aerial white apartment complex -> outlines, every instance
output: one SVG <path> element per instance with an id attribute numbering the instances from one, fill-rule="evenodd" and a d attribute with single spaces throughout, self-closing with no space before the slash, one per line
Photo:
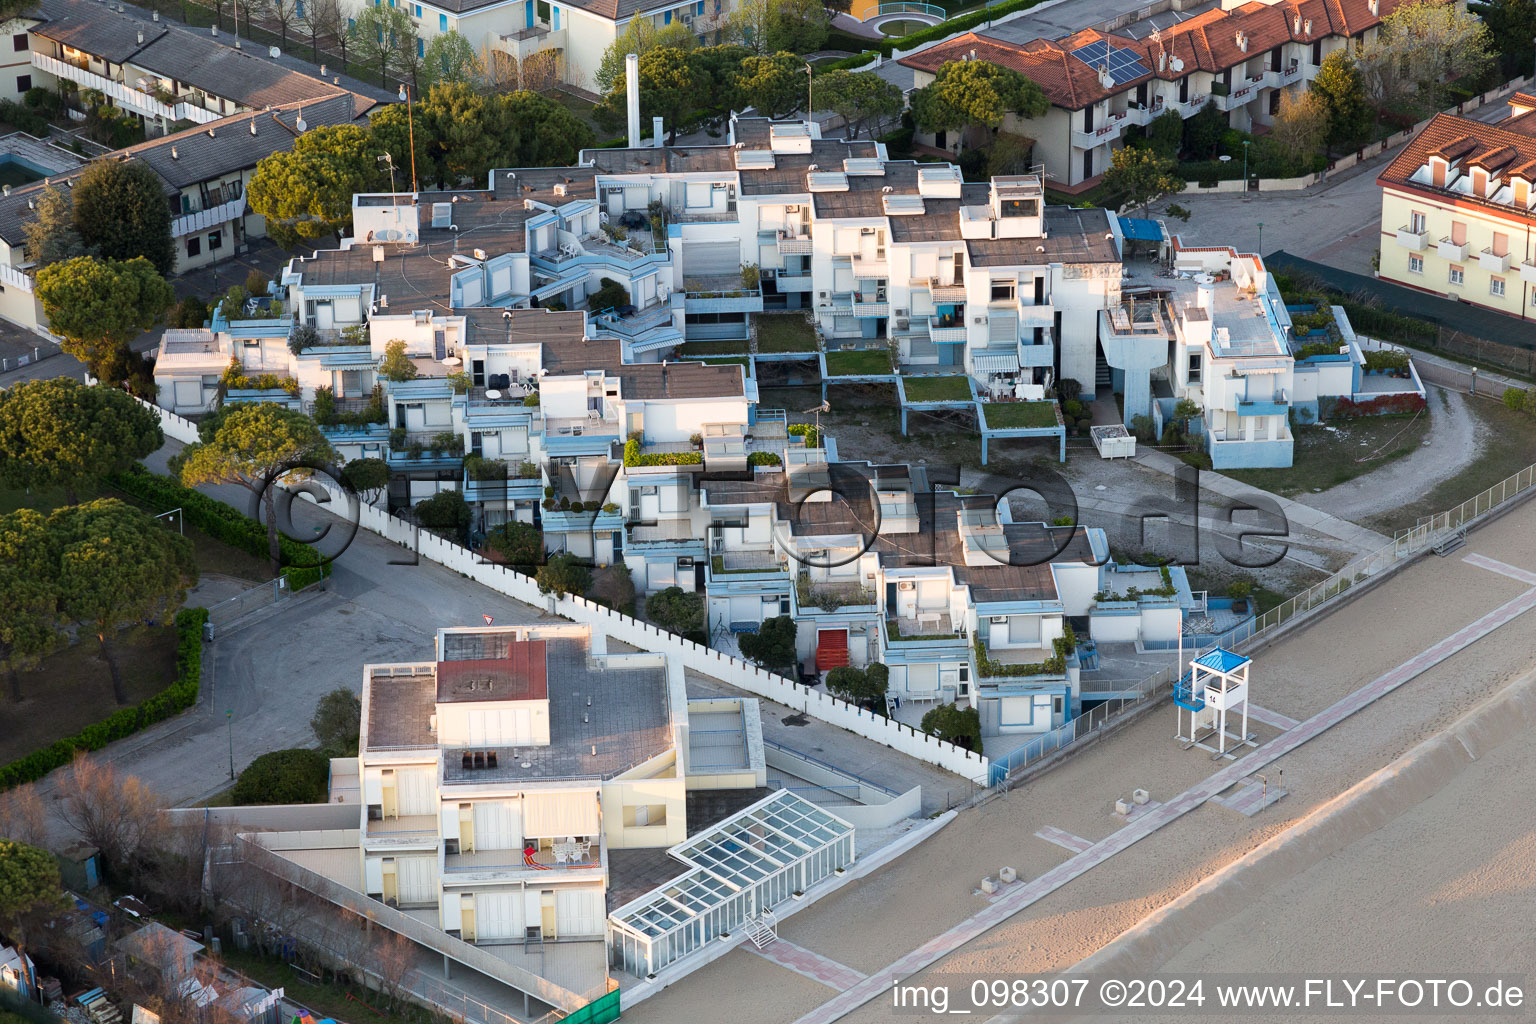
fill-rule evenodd
<path id="1" fill-rule="evenodd" d="M 1144 126 L 1170 110 L 1187 119 L 1213 103 L 1231 127 L 1246 131 L 1271 123 L 1283 91 L 1307 88 L 1329 52 L 1367 40 L 1402 0 L 1318 0 L 1236 3 L 1227 1 L 1174 22 L 1147 9 L 1140 18 L 1106 32 L 1088 28 L 1059 39 L 1041 38 L 1029 16 L 967 34 L 899 59 L 915 72 L 915 87 L 927 86 L 946 62 L 979 59 L 1018 71 L 1040 85 L 1052 107 L 1040 118 L 1005 117 L 1004 128 L 1034 141 L 1034 159 L 1044 165 L 1046 176 L 1065 187 L 1090 182 L 1106 170 L 1129 125 Z M 958 153 L 962 140 L 952 132 L 945 137 L 919 136 L 923 140 Z"/>

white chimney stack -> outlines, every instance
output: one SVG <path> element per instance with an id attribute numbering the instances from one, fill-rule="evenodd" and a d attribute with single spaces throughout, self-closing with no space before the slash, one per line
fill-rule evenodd
<path id="1" fill-rule="evenodd" d="M 1201 284 L 1197 286 L 1197 307 L 1208 310 L 1212 308 L 1214 297 L 1214 286 L 1207 284 Z"/>
<path id="2" fill-rule="evenodd" d="M 663 144 L 664 133 L 663 126 L 663 118 L 659 116 L 653 116 L 652 120 L 653 124 L 653 147 L 660 148 Z"/>
<path id="3" fill-rule="evenodd" d="M 625 61 L 628 123 L 628 144 L 630 148 L 638 148 L 640 144 L 640 109 L 638 63 L 638 54 L 631 53 L 626 56 Z"/>

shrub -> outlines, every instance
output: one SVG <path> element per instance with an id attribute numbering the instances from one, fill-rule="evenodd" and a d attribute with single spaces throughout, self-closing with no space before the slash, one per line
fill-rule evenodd
<path id="1" fill-rule="evenodd" d="M 289 336 L 288 346 L 294 355 L 298 355 L 319 344 L 318 330 L 311 324 L 300 324 L 292 329 Z"/>
<path id="2" fill-rule="evenodd" d="M 329 759 L 318 750 L 295 748 L 275 751 L 259 756 L 242 771 L 230 793 L 230 800 L 236 805 L 304 803 L 322 803 L 328 801 Z"/>
<path id="3" fill-rule="evenodd" d="M 252 269 L 245 278 L 244 287 L 251 296 L 265 296 L 269 294 L 270 284 L 270 278 L 259 270 Z"/>
<path id="4" fill-rule="evenodd" d="M 514 565 L 537 565 L 544 560 L 543 536 L 541 530 L 529 523 L 512 521 L 495 528 L 486 537 L 485 546 L 500 555 L 506 563 Z"/>
<path id="5" fill-rule="evenodd" d="M 185 329 L 195 329 L 202 328 L 209 317 L 207 306 L 199 297 L 192 295 L 182 300 L 172 311 L 175 316 L 174 326 Z"/>
<path id="6" fill-rule="evenodd" d="M 621 284 L 607 277 L 600 279 L 600 287 L 589 296 L 588 304 L 591 310 L 616 309 L 630 304 L 630 294 Z"/>
<path id="7" fill-rule="evenodd" d="M 640 441 L 632 437 L 624 445 L 624 463 L 625 467 L 671 465 L 684 465 L 701 464 L 703 460 L 702 453 L 697 451 L 689 452 L 676 452 L 642 453 Z"/>
<path id="8" fill-rule="evenodd" d="M 586 512 L 586 506 L 582 501 L 578 500 L 571 503 L 570 507 L 570 511 L 576 514 L 580 514 Z"/>
<path id="9" fill-rule="evenodd" d="M 538 407 L 540 403 L 538 392 L 531 392 L 523 397 L 523 407 Z"/>
<path id="10" fill-rule="evenodd" d="M 777 466 L 783 464 L 780 456 L 775 453 L 763 451 L 749 453 L 748 460 L 748 465 L 752 467 L 761 466 Z"/>
<path id="11" fill-rule="evenodd" d="M 1082 393 L 1082 386 L 1077 380 L 1070 378 L 1062 378 L 1057 382 L 1056 391 L 1063 402 L 1076 401 Z"/>
<path id="12" fill-rule="evenodd" d="M 458 490 L 447 488 L 415 505 L 415 516 L 419 525 L 448 534 L 459 540 L 464 537 L 472 520 L 472 511 Z"/>
<path id="13" fill-rule="evenodd" d="M 687 591 L 677 586 L 671 586 L 647 597 L 645 607 L 646 617 L 663 629 L 686 636 L 703 633 L 705 608 L 704 595 Z"/>
<path id="14" fill-rule="evenodd" d="M 50 772 L 71 762 L 76 751 L 93 751 L 173 716 L 195 704 L 198 697 L 201 675 L 202 629 L 208 617 L 207 608 L 183 608 L 174 616 L 177 635 L 176 676 L 164 690 L 136 705 L 119 709 L 102 721 L 88 726 L 72 736 L 63 738 L 42 749 L 0 766 L 0 791 L 42 778 Z M 266 549 L 263 530 L 263 555 Z"/>
<path id="15" fill-rule="evenodd" d="M 1517 387 L 1505 388 L 1502 396 L 1503 402 L 1510 411 L 1521 411 L 1526 408 L 1528 404 L 1526 391 Z"/>
<path id="16" fill-rule="evenodd" d="M 919 727 L 928 734 L 966 749 L 979 750 L 982 744 L 980 715 L 975 707 L 959 708 L 957 704 L 938 705 L 925 713 Z"/>
<path id="17" fill-rule="evenodd" d="M 1369 372 L 1381 372 L 1397 374 L 1407 374 L 1411 357 L 1406 352 L 1398 350 L 1374 350 L 1365 353 L 1365 369 Z"/>
<path id="18" fill-rule="evenodd" d="M 37 111 L 49 119 L 58 117 L 62 110 L 63 102 L 62 98 L 58 93 L 40 86 L 34 86 L 26 91 L 23 97 L 23 102 L 27 107 Z"/>
<path id="19" fill-rule="evenodd" d="M 263 560 L 268 557 L 268 540 L 265 526 L 228 505 L 183 485 L 172 477 L 152 473 L 139 464 L 124 472 L 110 475 L 106 479 L 111 486 L 147 504 L 161 509 L 182 508 L 186 523 L 212 538 Z M 329 563 L 317 569 L 318 554 L 313 547 L 279 534 L 279 552 L 283 576 L 287 578 L 291 589 L 296 592 L 330 574 Z"/>
<path id="20" fill-rule="evenodd" d="M 590 569 L 574 555 L 566 553 L 550 557 L 535 575 L 541 593 L 554 593 L 558 596 L 583 594 L 591 585 L 592 577 Z"/>

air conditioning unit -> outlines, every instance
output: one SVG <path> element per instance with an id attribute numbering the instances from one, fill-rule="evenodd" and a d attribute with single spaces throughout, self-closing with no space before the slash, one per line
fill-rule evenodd
<path id="1" fill-rule="evenodd" d="M 684 13 L 679 17 L 683 25 L 687 26 L 691 26 L 693 19 L 693 15 Z"/>
<path id="2" fill-rule="evenodd" d="M 973 317 L 973 324 L 983 324 L 987 322 L 987 318 L 984 316 L 977 316 Z"/>
<path id="3" fill-rule="evenodd" d="M 989 622 L 993 624 L 1005 624 L 1007 621 L 1007 616 L 990 616 Z"/>
<path id="4" fill-rule="evenodd" d="M 911 591 L 915 589 L 915 584 L 910 581 L 905 581 L 898 584 L 898 590 L 903 591 Z"/>
<path id="5" fill-rule="evenodd" d="M 904 318 L 897 318 L 895 321 L 895 329 L 909 329 L 909 320 Z"/>
<path id="6" fill-rule="evenodd" d="M 798 213 L 802 211 L 800 205 L 790 205 L 786 207 L 786 213 Z"/>
<path id="7" fill-rule="evenodd" d="M 903 317 L 908 315 L 908 310 L 904 308 L 899 308 L 894 311 L 894 315 L 899 317 Z"/>

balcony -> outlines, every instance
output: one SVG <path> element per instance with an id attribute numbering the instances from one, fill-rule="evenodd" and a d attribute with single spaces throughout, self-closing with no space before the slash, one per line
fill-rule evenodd
<path id="1" fill-rule="evenodd" d="M 777 246 L 781 255 L 806 255 L 812 253 L 813 249 L 812 238 L 808 235 L 791 234 L 780 230 L 777 234 Z"/>
<path id="2" fill-rule="evenodd" d="M 1397 229 L 1397 244 L 1412 251 L 1423 251 L 1427 245 L 1427 231 L 1424 227 L 1416 228 L 1406 225 Z"/>
<path id="3" fill-rule="evenodd" d="M 98 90 L 132 112 L 169 121 L 186 120 L 201 124 L 219 119 L 223 115 L 206 109 L 199 104 L 185 101 L 167 102 L 155 96 L 91 71 L 87 68 L 33 51 L 30 59 L 33 66 L 58 78 L 72 81 L 84 87 Z"/>
<path id="4" fill-rule="evenodd" d="M 788 582 L 789 574 L 787 566 L 773 550 L 735 550 L 718 551 L 711 557 L 708 578 L 709 587 L 728 586 L 734 582 L 752 583 L 768 581 Z"/>
<path id="5" fill-rule="evenodd" d="M 964 343 L 967 339 L 967 330 L 962 319 L 951 317 L 929 316 L 928 323 L 930 340 L 935 343 Z"/>
<path id="6" fill-rule="evenodd" d="M 1048 339 L 1045 343 L 1037 345 L 1021 341 L 1019 348 L 1019 362 L 1021 367 L 1050 367 L 1054 365 L 1055 355 L 1055 347 Z"/>
<path id="7" fill-rule="evenodd" d="M 1020 304 L 1014 307 L 1010 307 L 1010 311 L 1016 311 L 1020 328 L 1031 332 L 1037 327 L 1050 329 L 1055 325 L 1055 308 L 1053 304 L 1047 303 L 1038 304 Z"/>
<path id="8" fill-rule="evenodd" d="M 1239 417 L 1278 415 L 1283 416 L 1288 415 L 1290 407 L 1287 393 L 1283 388 L 1276 391 L 1272 397 L 1256 400 L 1238 402 L 1236 412 Z"/>
<path id="9" fill-rule="evenodd" d="M 436 849 L 439 842 L 438 820 L 436 815 L 401 816 L 383 820 L 369 820 L 363 839 L 364 847 L 372 850 L 391 849 Z"/>
<path id="10" fill-rule="evenodd" d="M 1468 246 L 1466 242 L 1455 242 L 1449 237 L 1444 237 L 1439 241 L 1437 249 L 1438 255 L 1442 258 L 1454 262 L 1462 262 L 1466 260 L 1468 253 Z"/>
<path id="11" fill-rule="evenodd" d="M 925 279 L 912 279 L 911 287 L 918 288 L 927 287 L 934 301 L 947 303 L 952 302 L 964 302 L 967 297 L 966 285 L 962 282 L 943 281 L 936 277 Z"/>
<path id="12" fill-rule="evenodd" d="M 1511 268 L 1511 257 L 1507 252 L 1501 255 L 1494 254 L 1490 248 L 1485 248 L 1479 254 L 1479 263 L 1482 268 L 1493 273 L 1505 273 Z"/>
<path id="13" fill-rule="evenodd" d="M 874 592 L 855 581 L 811 581 L 808 573 L 802 570 L 795 587 L 795 606 L 797 615 L 842 614 L 864 612 L 874 613 L 877 609 Z"/>
<path id="14" fill-rule="evenodd" d="M 1520 271 L 1521 277 L 1523 282 L 1536 284 L 1536 262 L 1523 262 L 1520 266 Z"/>
<path id="15" fill-rule="evenodd" d="M 857 318 L 876 318 L 889 317 L 891 308 L 889 302 L 883 301 L 856 301 L 852 301 L 852 315 Z"/>
<path id="16" fill-rule="evenodd" d="M 1129 111 L 1107 117 L 1103 123 L 1091 131 L 1074 129 L 1072 133 L 1072 145 L 1078 149 L 1091 149 L 1113 141 L 1119 138 L 1124 128 L 1131 120 Z"/>
<path id="17" fill-rule="evenodd" d="M 774 280 L 779 293 L 808 292 L 812 290 L 812 276 L 808 273 L 801 273 L 787 274 L 781 271 Z"/>
<path id="18" fill-rule="evenodd" d="M 669 264 L 671 259 L 669 250 L 664 246 L 658 246 L 646 235 L 639 235 L 620 241 L 610 241 L 604 236 L 591 236 L 566 245 L 559 250 L 544 250 L 531 255 L 531 264 L 544 271 L 564 273 L 575 267 L 609 267 L 629 275 L 657 266 Z"/>
<path id="19" fill-rule="evenodd" d="M 247 203 L 246 197 L 242 195 L 236 199 L 205 209 L 184 214 L 173 219 L 171 229 L 172 237 L 177 239 L 216 228 L 230 221 L 243 217 L 246 211 Z"/>
<path id="20" fill-rule="evenodd" d="M 870 259 L 860 255 L 854 255 L 851 259 L 851 268 L 854 278 L 861 280 L 886 280 L 889 276 L 889 263 L 884 259 Z"/>
<path id="21" fill-rule="evenodd" d="M 566 43 L 566 32 L 564 28 L 556 31 L 545 25 L 536 24 L 513 32 L 499 35 L 500 49 L 517 59 L 521 60 L 536 52 L 547 50 L 552 51 L 564 50 Z"/>
<path id="22" fill-rule="evenodd" d="M 673 317 L 670 306 L 664 303 L 658 303 L 648 308 L 626 316 L 622 316 L 612 310 L 605 310 L 595 313 L 592 318 L 595 324 L 603 330 L 631 340 L 636 339 L 655 329 L 673 326 Z"/>
<path id="23" fill-rule="evenodd" d="M 684 307 L 686 313 L 755 313 L 764 310 L 761 288 L 743 288 L 740 274 L 725 274 L 706 277 L 690 278 L 685 281 L 685 296 Z"/>
<path id="24" fill-rule="evenodd" d="M 688 518 L 659 520 L 653 523 L 634 523 L 629 526 L 628 542 L 632 544 L 676 544 L 697 541 L 702 551 L 702 539 Z"/>
<path id="25" fill-rule="evenodd" d="M 907 651 L 937 647 L 965 649 L 969 643 L 962 624 L 957 625 L 946 612 L 917 611 L 913 617 L 893 617 L 886 619 L 884 626 L 884 636 L 887 648 L 894 651 Z"/>
<path id="26" fill-rule="evenodd" d="M 601 878 L 603 854 L 600 837 L 593 836 L 574 844 L 529 840 L 536 847 L 531 855 L 522 849 L 489 850 L 445 855 L 442 881 L 445 886 L 514 882 L 536 877 L 541 883 Z"/>

